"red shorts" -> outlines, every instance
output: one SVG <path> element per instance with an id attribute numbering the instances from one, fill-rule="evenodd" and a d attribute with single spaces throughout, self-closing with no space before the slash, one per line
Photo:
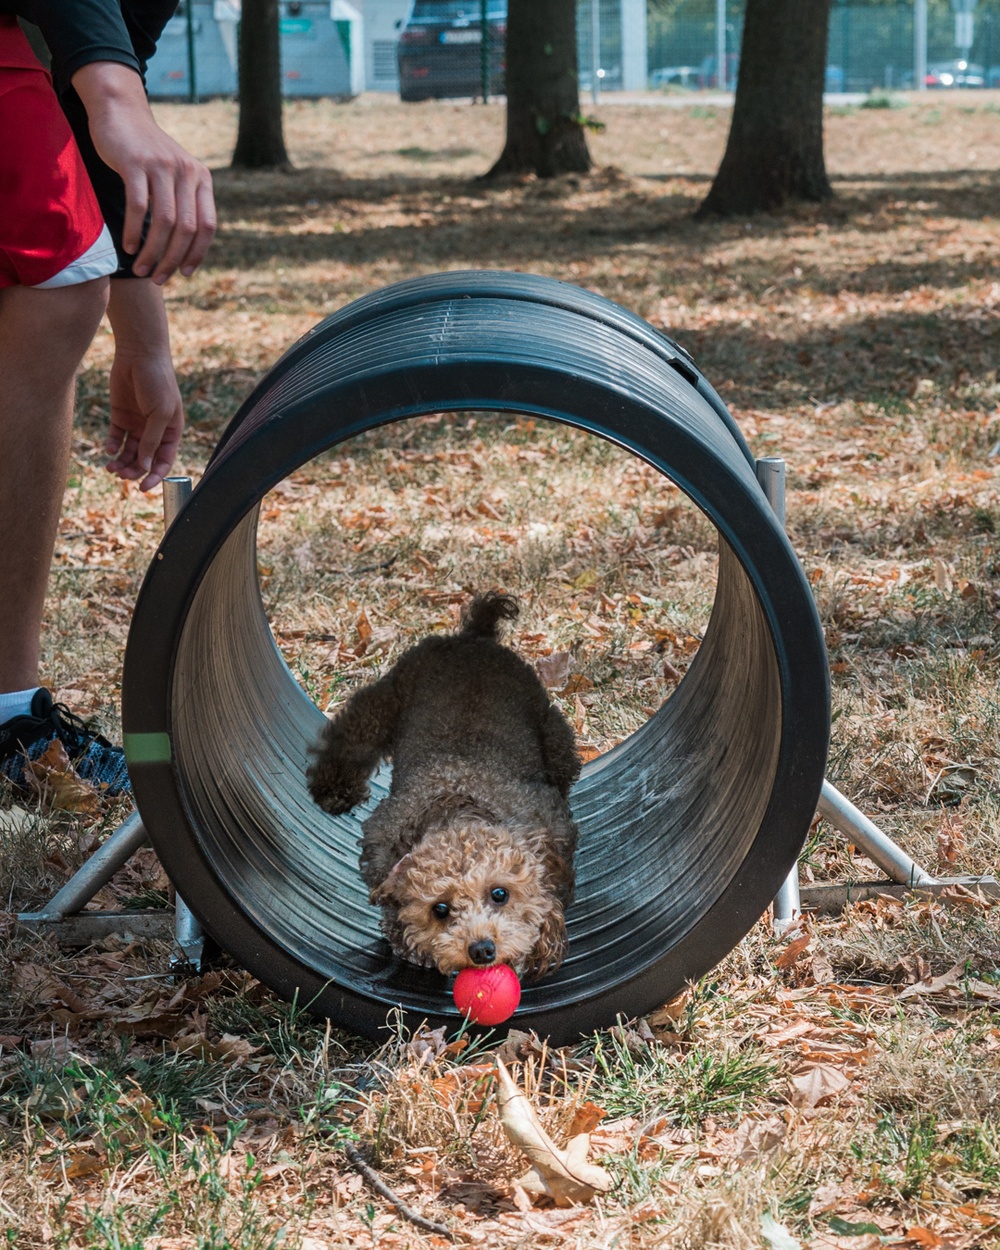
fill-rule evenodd
<path id="1" fill-rule="evenodd" d="M 117 268 L 116 254 L 70 128 L 59 105 L 47 73 L 34 58 L 21 30 L 8 18 L 0 17 L 0 289 L 17 285 L 45 288 L 72 285 L 109 274 Z"/>

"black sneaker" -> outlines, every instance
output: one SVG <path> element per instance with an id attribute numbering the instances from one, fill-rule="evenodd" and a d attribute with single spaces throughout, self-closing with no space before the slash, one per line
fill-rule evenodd
<path id="1" fill-rule="evenodd" d="M 0 723 L 0 774 L 20 790 L 30 790 L 25 771 L 25 761 L 39 758 L 55 737 L 61 740 L 77 774 L 103 794 L 113 797 L 131 791 L 123 750 L 114 746 L 88 723 L 61 704 L 54 703 L 48 690 L 40 687 L 33 696 L 29 713 Z"/>

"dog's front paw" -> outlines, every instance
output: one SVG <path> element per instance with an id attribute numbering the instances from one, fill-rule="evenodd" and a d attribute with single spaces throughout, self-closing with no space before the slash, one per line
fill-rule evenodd
<path id="1" fill-rule="evenodd" d="M 344 814 L 365 801 L 369 796 L 370 791 L 367 782 L 359 783 L 356 778 L 345 777 L 343 773 L 317 765 L 309 770 L 307 777 L 310 793 L 315 803 L 325 811 L 332 815 Z"/>

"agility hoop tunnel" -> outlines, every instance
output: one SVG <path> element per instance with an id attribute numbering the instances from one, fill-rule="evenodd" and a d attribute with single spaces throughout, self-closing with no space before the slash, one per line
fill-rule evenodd
<path id="1" fill-rule="evenodd" d="M 755 477 L 754 459 L 725 406 L 685 353 L 640 318 L 590 292 L 538 276 L 489 271 L 441 274 L 405 282 L 358 300 L 308 332 L 264 377 L 231 421 L 200 483 L 159 546 L 140 593 L 127 645 L 123 683 L 125 746 L 139 814 L 178 892 L 218 943 L 265 984 L 358 1034 L 383 1038 L 388 1013 L 401 1007 L 409 1023 L 460 1024 L 443 976 L 394 961 L 383 941 L 357 867 L 361 820 L 386 791 L 380 779 L 366 808 L 333 818 L 313 805 L 304 781 L 309 751 L 325 721 L 280 657 L 264 611 L 257 575 L 256 520 L 263 495 L 302 464 L 359 433 L 431 413 L 474 411 L 521 415 L 567 424 L 608 440 L 652 465 L 699 506 L 719 531 L 719 570 L 714 605 L 701 647 L 674 693 L 639 731 L 585 767 L 570 799 L 580 831 L 576 900 L 568 915 L 569 956 L 558 972 L 526 987 L 514 1024 L 561 1042 L 653 1009 L 728 954 L 763 913 L 795 861 L 815 812 L 823 780 L 830 722 L 828 669 L 820 621 L 801 568 Z"/>

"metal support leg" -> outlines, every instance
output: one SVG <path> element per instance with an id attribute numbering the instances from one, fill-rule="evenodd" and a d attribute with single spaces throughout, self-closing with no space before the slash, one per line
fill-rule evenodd
<path id="1" fill-rule="evenodd" d="M 937 884 L 936 880 L 922 868 L 828 781 L 824 781 L 819 802 L 819 813 L 830 823 L 853 842 L 894 881 L 908 886 Z"/>
<path id="2" fill-rule="evenodd" d="M 180 896 L 176 893 L 175 900 L 174 941 L 175 949 L 171 962 L 175 970 L 189 969 L 201 972 L 205 954 L 206 936 L 200 923 Z"/>
<path id="3" fill-rule="evenodd" d="M 782 457 L 762 457 L 756 461 L 756 477 L 771 507 L 783 527 L 786 520 L 785 487 L 786 464 Z M 773 925 L 776 935 L 781 936 L 801 916 L 801 906 L 798 865 L 796 861 L 775 897 L 773 904 Z"/>
<path id="4" fill-rule="evenodd" d="M 828 782 L 824 780 L 819 805 L 820 815 L 863 850 L 893 881 L 910 887 L 936 884 L 936 880 L 916 863 L 867 817 Z M 782 525 L 786 523 L 785 482 L 786 467 L 784 459 L 777 457 L 762 457 L 756 461 L 756 474 L 765 496 Z M 776 934 L 780 935 L 788 929 L 801 914 L 801 903 L 798 864 L 796 864 L 779 890 L 773 905 L 773 921 Z"/>
<path id="5" fill-rule="evenodd" d="M 19 918 L 23 923 L 41 922 L 50 923 L 62 920 L 80 911 L 147 840 L 147 836 L 138 813 L 134 813 L 112 833 L 71 878 L 39 912 L 22 914 Z"/>
<path id="6" fill-rule="evenodd" d="M 772 923 L 775 936 L 780 937 L 797 923 L 802 913 L 798 863 L 797 861 L 780 887 L 773 901 L 773 918 Z"/>
<path id="7" fill-rule="evenodd" d="M 171 965 L 176 969 L 201 970 L 205 946 L 205 933 L 200 923 L 190 910 L 179 894 L 175 894 L 174 953 Z M 172 476 L 163 480 L 163 499 L 165 527 L 169 528 L 192 493 L 192 479 L 187 476 Z"/>

